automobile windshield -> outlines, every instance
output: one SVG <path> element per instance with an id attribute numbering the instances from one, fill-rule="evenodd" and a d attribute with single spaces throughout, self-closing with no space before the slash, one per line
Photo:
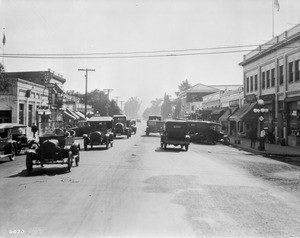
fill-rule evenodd
<path id="1" fill-rule="evenodd" d="M 52 134 L 50 135 L 63 135 L 66 129 L 66 124 L 63 122 L 48 122 L 46 123 L 39 123 L 39 126 L 40 136 Z"/>

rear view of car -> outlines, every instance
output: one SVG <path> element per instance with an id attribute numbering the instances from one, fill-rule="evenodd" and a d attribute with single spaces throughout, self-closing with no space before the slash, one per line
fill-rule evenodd
<path id="1" fill-rule="evenodd" d="M 147 123 L 146 131 L 146 135 L 149 136 L 151 132 L 152 133 L 161 133 L 164 129 L 165 122 L 163 121 L 161 116 L 149 116 Z"/>

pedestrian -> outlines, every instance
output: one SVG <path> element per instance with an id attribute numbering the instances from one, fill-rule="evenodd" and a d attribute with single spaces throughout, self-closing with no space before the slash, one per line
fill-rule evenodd
<path id="1" fill-rule="evenodd" d="M 253 148 L 255 148 L 255 146 L 257 138 L 257 133 L 255 129 L 253 128 L 252 128 L 249 133 L 249 136 L 251 143 L 250 147 Z"/>
<path id="2" fill-rule="evenodd" d="M 31 127 L 31 130 L 33 134 L 33 138 L 37 137 L 35 135 L 38 130 L 37 126 L 36 126 L 34 122 Z"/>
<path id="3" fill-rule="evenodd" d="M 260 141 L 259 150 L 265 150 L 265 139 L 266 133 L 264 128 L 262 128 L 260 132 Z"/>

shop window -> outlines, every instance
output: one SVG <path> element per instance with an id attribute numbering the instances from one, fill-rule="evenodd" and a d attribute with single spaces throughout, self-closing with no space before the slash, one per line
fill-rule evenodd
<path id="1" fill-rule="evenodd" d="M 289 72 L 288 70 L 289 74 L 289 83 L 292 83 L 293 81 L 293 62 L 290 62 L 289 65 Z"/>
<path id="2" fill-rule="evenodd" d="M 271 87 L 275 87 L 275 69 L 271 69 Z"/>
<path id="3" fill-rule="evenodd" d="M 254 90 L 257 91 L 258 89 L 258 75 L 255 75 L 254 78 Z"/>
<path id="4" fill-rule="evenodd" d="M 265 89 L 265 72 L 262 72 L 262 89 Z"/>
<path id="5" fill-rule="evenodd" d="M 253 92 L 253 76 L 251 76 L 250 79 L 250 91 Z"/>
<path id="6" fill-rule="evenodd" d="M 19 104 L 19 124 L 24 124 L 24 104 Z"/>
<path id="7" fill-rule="evenodd" d="M 269 88 L 270 88 L 270 72 L 268 69 L 266 76 L 266 87 Z"/>
<path id="8" fill-rule="evenodd" d="M 295 63 L 295 81 L 299 81 L 300 80 L 300 76 L 299 63 L 300 63 L 299 60 L 296 60 Z"/>
<path id="9" fill-rule="evenodd" d="M 279 68 L 279 85 L 283 85 L 284 81 L 283 66 L 282 64 Z"/>
<path id="10" fill-rule="evenodd" d="M 246 82 L 246 88 L 248 94 L 249 91 L 249 77 L 247 77 Z"/>

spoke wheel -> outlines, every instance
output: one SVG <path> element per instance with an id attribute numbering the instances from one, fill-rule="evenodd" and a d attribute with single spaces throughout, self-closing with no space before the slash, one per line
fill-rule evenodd
<path id="1" fill-rule="evenodd" d="M 32 172 L 33 163 L 32 160 L 32 155 L 28 154 L 27 153 L 26 160 L 26 169 L 29 176 Z"/>

